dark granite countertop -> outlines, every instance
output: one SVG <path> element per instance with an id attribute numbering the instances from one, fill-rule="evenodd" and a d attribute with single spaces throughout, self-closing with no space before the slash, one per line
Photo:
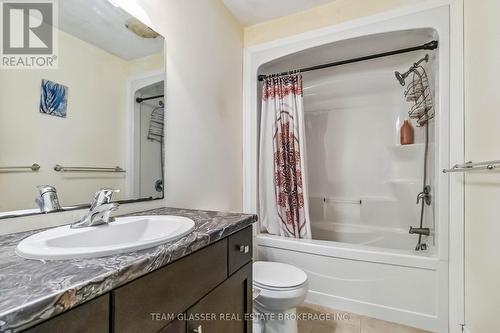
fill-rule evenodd
<path id="1" fill-rule="evenodd" d="M 194 231 L 181 239 L 143 250 L 98 258 L 51 261 L 27 260 L 16 255 L 14 250 L 20 240 L 40 231 L 32 231 L 0 236 L 0 332 L 14 332 L 24 329 L 92 299 L 130 281 L 153 271 L 252 224 L 258 218 L 254 215 L 223 212 L 204 211 L 170 208 L 161 208 L 127 215 L 176 215 L 191 218 L 195 223 Z"/>

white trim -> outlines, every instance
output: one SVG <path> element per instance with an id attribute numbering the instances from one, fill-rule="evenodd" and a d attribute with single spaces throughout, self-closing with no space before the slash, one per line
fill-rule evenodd
<path id="1" fill-rule="evenodd" d="M 126 154 L 127 174 L 125 189 L 126 195 L 128 197 L 138 197 L 137 179 L 137 175 L 139 171 L 138 160 L 135 159 L 137 142 L 135 126 L 136 105 L 135 98 L 135 92 L 142 88 L 160 81 L 166 82 L 166 75 L 164 69 L 161 69 L 135 75 L 128 78 L 126 84 L 126 106 L 127 104 L 126 117 L 125 136 L 127 139 L 125 150 Z"/>
<path id="2" fill-rule="evenodd" d="M 461 333 L 465 323 L 465 216 L 464 212 L 465 202 L 465 182 L 463 173 L 456 173 L 450 176 L 450 196 L 449 200 L 450 204 L 449 248 L 449 291 L 449 332 L 454 333 Z M 464 5 L 463 0 L 455 0 L 450 3 L 450 49 L 453 50 L 450 60 L 450 156 L 450 165 L 463 162 L 465 158 L 465 126 L 464 99 Z"/>
<path id="3" fill-rule="evenodd" d="M 349 21 L 322 28 L 279 39 L 263 43 L 250 46 L 245 48 L 245 52 L 252 54 L 257 54 L 262 51 L 267 51 L 276 47 L 282 47 L 286 45 L 297 43 L 310 43 L 311 45 L 316 44 L 313 40 L 323 37 L 348 30 L 362 27 L 392 19 L 444 6 L 448 6 L 456 0 L 427 0 L 415 5 L 399 8 Z M 298 47 L 302 49 L 304 47 Z"/>
<path id="4" fill-rule="evenodd" d="M 452 111 L 439 114 L 440 119 L 450 127 L 441 126 L 439 141 L 439 155 L 436 166 L 442 167 L 458 162 L 462 162 L 464 157 L 463 52 L 463 0 L 440 0 L 438 1 L 427 1 L 417 5 L 358 19 L 332 26 L 245 48 L 244 53 L 244 91 L 243 138 L 244 147 L 243 154 L 243 166 L 244 184 L 243 203 L 245 212 L 257 213 L 257 173 L 258 149 L 257 145 L 258 127 L 255 111 L 257 107 L 257 90 L 258 84 L 256 77 L 258 68 L 273 59 L 316 46 L 354 37 L 369 26 L 388 20 L 446 6 L 450 16 L 449 58 L 440 58 L 440 64 L 449 62 L 450 66 L 443 72 L 447 75 L 439 80 L 450 82 L 449 86 L 445 85 L 441 95 L 450 93 L 449 99 L 440 101 L 440 110 L 446 109 Z M 437 210 L 435 215 L 442 221 L 452 221 L 448 223 L 441 223 L 438 242 L 442 271 L 447 272 L 439 277 L 439 282 L 442 303 L 438 306 L 441 320 L 439 332 L 459 332 L 454 328 L 461 328 L 460 324 L 464 323 L 464 207 L 464 185 L 460 175 L 448 179 L 445 175 L 437 175 L 439 192 L 436 197 L 445 209 Z M 375 34 L 380 31 L 370 31 Z"/>

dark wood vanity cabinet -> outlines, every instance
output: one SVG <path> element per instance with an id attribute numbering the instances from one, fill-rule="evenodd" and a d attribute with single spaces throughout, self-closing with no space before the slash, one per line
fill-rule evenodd
<path id="1" fill-rule="evenodd" d="M 246 264 L 252 260 L 252 228 L 248 228 L 243 230 L 228 237 L 228 274 L 231 275 Z"/>
<path id="2" fill-rule="evenodd" d="M 252 264 L 248 263 L 189 309 L 185 314 L 187 328 L 187 332 L 198 333 L 218 333 L 223 332 L 240 333 L 251 332 L 251 322 L 246 316 L 251 313 L 252 307 Z M 203 320 L 204 315 L 212 316 L 207 320 Z"/>
<path id="3" fill-rule="evenodd" d="M 158 332 L 165 333 L 183 333 L 187 332 L 192 333 L 223 333 L 221 332 L 240 333 L 251 332 L 251 322 L 248 316 L 252 310 L 252 264 L 248 263 L 243 267 L 182 314 L 181 318 L 170 323 Z M 208 320 L 203 320 L 208 316 Z"/>
<path id="4" fill-rule="evenodd" d="M 183 313 L 193 304 L 221 283 L 227 278 L 227 239 L 224 239 L 162 268 L 154 272 L 118 288 L 112 292 L 112 300 L 114 311 L 114 330 L 121 333 L 156 332 L 161 329 L 170 321 L 172 316 Z"/>
<path id="5" fill-rule="evenodd" d="M 109 293 L 29 329 L 28 332 L 115 332 L 119 333 L 136 332 L 146 333 L 151 332 L 174 333 L 216 333 L 225 332 L 238 333 L 251 332 L 251 321 L 247 319 L 252 310 L 252 228 L 248 227 L 236 233 L 114 290 Z"/>
<path id="6" fill-rule="evenodd" d="M 108 293 L 61 314 L 26 330 L 26 332 L 35 333 L 48 333 L 65 332 L 84 333 L 105 332 L 109 332 L 110 316 L 110 294 Z"/>

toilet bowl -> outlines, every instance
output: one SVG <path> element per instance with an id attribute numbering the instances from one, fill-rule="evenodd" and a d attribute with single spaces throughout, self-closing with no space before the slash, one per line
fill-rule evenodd
<path id="1" fill-rule="evenodd" d="M 254 333 L 297 333 L 296 307 L 303 302 L 306 296 L 308 288 L 308 282 L 306 273 L 297 267 L 282 263 L 258 261 L 253 264 L 254 311 Z"/>

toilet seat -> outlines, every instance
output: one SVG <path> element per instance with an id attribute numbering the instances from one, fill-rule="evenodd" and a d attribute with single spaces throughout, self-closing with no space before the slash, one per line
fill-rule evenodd
<path id="1" fill-rule="evenodd" d="M 277 291 L 292 291 L 294 290 L 303 288 L 306 284 L 306 283 L 303 284 L 298 286 L 292 287 L 275 287 L 262 285 L 258 283 L 255 282 L 253 283 L 254 287 L 255 287 L 262 290 Z"/>
<path id="2" fill-rule="evenodd" d="M 269 290 L 283 291 L 299 289 L 303 288 L 306 283 L 307 285 L 307 276 L 304 271 L 291 265 L 275 262 L 270 262 L 258 261 L 253 263 L 253 283 L 257 288 Z"/>

